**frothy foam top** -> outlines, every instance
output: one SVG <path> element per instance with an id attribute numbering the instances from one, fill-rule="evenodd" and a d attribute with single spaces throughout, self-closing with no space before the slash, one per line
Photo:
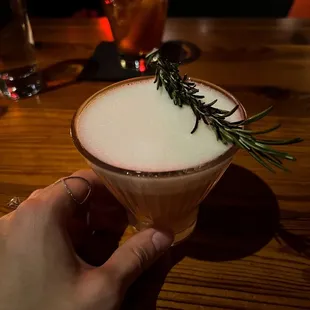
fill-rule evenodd
<path id="1" fill-rule="evenodd" d="M 102 93 L 95 97 L 83 110 L 77 118 L 77 135 L 84 148 L 95 157 L 102 161 L 111 165 L 125 169 L 150 172 L 171 171 L 185 169 L 197 166 L 212 160 L 224 153 L 230 147 L 218 142 L 212 129 L 201 121 L 196 132 L 191 134 L 195 121 L 195 117 L 190 107 L 185 105 L 181 108 L 174 105 L 164 89 L 157 90 L 152 78 L 138 82 L 125 84 Z M 228 110 L 232 109 L 235 103 L 220 92 L 202 84 L 197 84 L 201 94 L 205 96 L 205 103 L 218 99 L 215 107 Z M 236 121 L 241 119 L 241 114 L 237 112 L 227 120 Z"/>

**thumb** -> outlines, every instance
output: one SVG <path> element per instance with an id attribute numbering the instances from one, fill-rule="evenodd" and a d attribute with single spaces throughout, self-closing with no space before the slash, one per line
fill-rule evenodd
<path id="1" fill-rule="evenodd" d="M 112 276 L 121 290 L 127 290 L 130 285 L 139 277 L 141 273 L 153 264 L 171 245 L 173 241 L 173 237 L 170 235 L 151 228 L 136 234 L 115 251 L 108 261 L 100 268 L 112 275 Z"/>

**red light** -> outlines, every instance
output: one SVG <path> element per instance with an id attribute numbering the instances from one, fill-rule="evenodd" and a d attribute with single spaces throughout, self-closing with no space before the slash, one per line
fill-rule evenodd
<path id="1" fill-rule="evenodd" d="M 139 71 L 141 72 L 145 72 L 146 70 L 145 60 L 144 59 L 140 59 L 139 64 Z"/>
<path id="2" fill-rule="evenodd" d="M 110 42 L 114 41 L 113 35 L 112 32 L 109 21 L 108 20 L 106 17 L 102 17 L 104 18 L 99 18 L 98 21 L 100 30 L 104 35 L 104 41 L 108 41 Z"/>
<path id="3" fill-rule="evenodd" d="M 19 96 L 15 93 L 10 93 L 10 97 L 15 100 L 19 99 Z"/>

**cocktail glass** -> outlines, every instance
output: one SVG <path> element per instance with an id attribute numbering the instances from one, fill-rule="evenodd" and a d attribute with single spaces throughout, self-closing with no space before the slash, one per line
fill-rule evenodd
<path id="1" fill-rule="evenodd" d="M 160 47 L 166 19 L 168 2 L 167 0 L 103 0 L 105 12 L 109 20 L 114 38 L 120 55 L 120 65 L 125 69 L 131 69 L 143 72 L 145 69 L 144 57 L 154 49 Z"/>
<path id="2" fill-rule="evenodd" d="M 199 203 L 204 199 L 221 177 L 230 164 L 237 149 L 233 144 L 227 151 L 215 159 L 199 166 L 176 171 L 154 172 L 129 170 L 107 164 L 94 156 L 81 144 L 77 132 L 77 124 L 79 116 L 87 106 L 91 104 L 93 99 L 112 89 L 116 89 L 124 84 L 133 83 L 146 79 L 150 79 L 150 77 L 139 77 L 132 79 L 119 82 L 99 91 L 87 100 L 77 111 L 72 121 L 71 130 L 71 134 L 75 145 L 78 150 L 86 160 L 90 166 L 102 180 L 105 185 L 127 210 L 129 222 L 137 231 L 150 227 L 154 227 L 161 230 L 168 231 L 174 234 L 174 244 L 178 243 L 188 237 L 193 231 L 196 224 L 199 207 Z M 207 86 L 213 88 L 222 93 L 239 107 L 239 111 L 243 119 L 246 117 L 246 113 L 242 105 L 229 93 L 223 89 L 211 83 L 196 79 L 191 80 Z"/>

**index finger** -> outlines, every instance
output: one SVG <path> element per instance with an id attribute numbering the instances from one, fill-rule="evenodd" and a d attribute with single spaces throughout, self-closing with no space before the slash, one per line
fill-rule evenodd
<path id="1" fill-rule="evenodd" d="M 92 170 L 81 170 L 72 174 L 71 176 L 61 179 L 49 187 L 42 193 L 42 197 L 45 201 L 49 201 L 48 204 L 55 215 L 62 213 L 69 212 L 71 215 L 77 207 L 83 207 L 79 206 L 87 202 L 96 187 L 103 186 L 98 177 Z"/>
<path id="2" fill-rule="evenodd" d="M 60 217 L 72 215 L 77 209 L 77 208 L 86 210 L 86 200 L 84 205 L 80 205 L 76 202 L 83 202 L 86 198 L 90 200 L 89 194 L 96 188 L 103 186 L 98 177 L 92 170 L 81 170 L 74 173 L 70 176 L 59 180 L 53 184 L 41 190 L 35 192 L 25 201 L 21 204 L 21 208 L 31 203 L 31 200 L 36 200 L 39 207 L 37 211 L 47 212 L 53 216 Z"/>

